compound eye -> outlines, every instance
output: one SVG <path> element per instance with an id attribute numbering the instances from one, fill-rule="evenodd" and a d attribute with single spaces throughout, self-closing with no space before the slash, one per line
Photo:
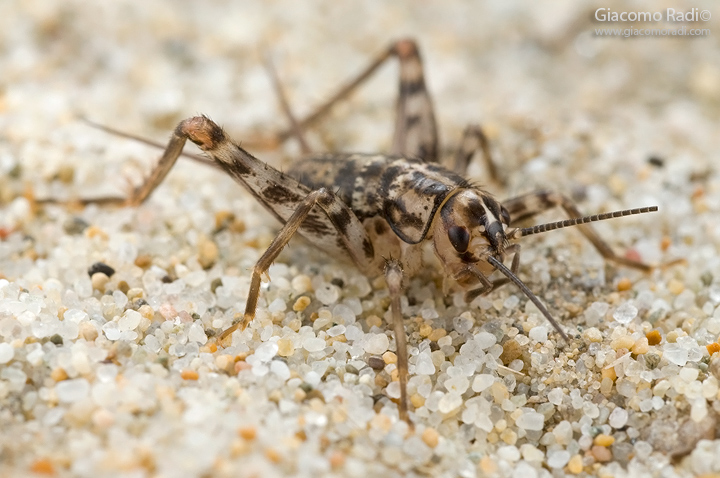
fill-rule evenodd
<path id="1" fill-rule="evenodd" d="M 511 218 L 510 217 L 509 213 L 505 207 L 501 207 L 501 220 L 503 224 L 510 225 Z"/>
<path id="2" fill-rule="evenodd" d="M 467 251 L 469 244 L 470 239 L 470 235 L 468 231 L 465 227 L 459 226 L 451 226 L 448 231 L 448 236 L 451 243 L 457 252 L 463 253 Z"/>

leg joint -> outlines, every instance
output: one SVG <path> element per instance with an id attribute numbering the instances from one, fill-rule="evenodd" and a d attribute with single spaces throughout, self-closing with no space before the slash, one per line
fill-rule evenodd
<path id="1" fill-rule="evenodd" d="M 175 131 L 175 135 L 186 137 L 205 151 L 214 149 L 226 139 L 223 130 L 206 116 L 198 116 L 184 120 L 179 123 Z"/>
<path id="2" fill-rule="evenodd" d="M 417 44 L 415 40 L 410 38 L 406 38 L 397 41 L 392 47 L 392 51 L 399 57 L 397 58 L 403 59 L 418 56 L 418 48 Z"/>

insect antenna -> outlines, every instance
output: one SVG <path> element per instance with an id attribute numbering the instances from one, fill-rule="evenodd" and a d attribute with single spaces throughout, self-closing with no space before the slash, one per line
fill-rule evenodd
<path id="1" fill-rule="evenodd" d="M 283 111 L 291 126 L 292 135 L 296 138 L 300 145 L 303 154 L 310 154 L 312 150 L 306 140 L 303 129 L 293 112 L 286 94 L 278 74 L 268 53 L 264 57 L 264 65 L 270 77 L 277 98 Z"/>
<path id="2" fill-rule="evenodd" d="M 644 213 L 654 212 L 658 211 L 658 206 L 649 206 L 651 207 L 636 208 L 632 209 L 622 210 L 570 219 L 538 225 L 530 227 L 517 229 L 508 235 L 515 237 L 522 237 L 545 232 L 562 228 L 594 222 L 609 219 Z"/>
<path id="3" fill-rule="evenodd" d="M 105 132 L 112 135 L 132 140 L 158 149 L 165 149 L 166 145 L 140 136 L 125 132 L 119 130 L 93 121 L 85 117 L 82 116 L 77 119 L 94 128 Z M 181 155 L 203 164 L 217 168 L 220 168 L 214 161 L 201 155 L 184 152 L 182 152 Z"/>
<path id="4" fill-rule="evenodd" d="M 532 291 L 509 269 L 499 260 L 492 256 L 487 256 L 486 260 L 502 273 L 520 289 L 540 311 L 551 324 L 560 334 L 566 342 L 570 340 L 567 335 L 556 320 L 552 316 L 547 309 Z"/>

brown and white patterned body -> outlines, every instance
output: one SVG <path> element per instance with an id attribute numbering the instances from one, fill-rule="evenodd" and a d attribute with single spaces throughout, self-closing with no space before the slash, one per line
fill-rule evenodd
<path id="1" fill-rule="evenodd" d="M 368 77 L 388 58 L 396 57 L 400 64 L 400 82 L 391 155 L 331 154 L 309 156 L 299 161 L 285 174 L 260 161 L 231 140 L 219 126 L 204 116 L 186 119 L 177 126 L 160 161 L 143 183 L 121 202 L 130 205 L 142 204 L 162 181 L 180 155 L 187 139 L 200 147 L 209 158 L 192 157 L 220 168 L 248 190 L 267 211 L 284 225 L 254 267 L 243 319 L 219 334 L 219 341 L 246 327 L 254 318 L 260 292 L 261 278 L 296 232 L 334 258 L 349 258 L 362 273 L 369 275 L 385 274 L 390 294 L 394 333 L 397 345 L 400 388 L 399 417 L 408 420 L 406 384 L 408 376 L 406 337 L 400 307 L 402 277 L 416 272 L 421 267 L 422 248 L 430 242 L 444 270 L 444 274 L 465 289 L 467 301 L 512 281 L 537 307 L 563 337 L 568 337 L 542 303 L 517 276 L 520 247 L 515 241 L 523 236 L 561 227 L 580 225 L 580 230 L 606 259 L 647 271 L 652 267 L 638 261 L 616 255 L 587 222 L 650 211 L 658 208 L 640 208 L 584 218 L 568 197 L 552 192 L 539 192 L 500 202 L 462 176 L 476 151 L 481 151 L 491 180 L 499 180 L 485 136 L 478 126 L 467 127 L 452 170 L 438 165 L 438 143 L 433 107 L 425 85 L 418 47 L 412 40 L 402 40 L 392 44 L 362 73 L 311 115 L 300 121 L 295 120 L 284 100 L 284 106 L 293 126 L 291 133 L 302 139 L 302 130 Z M 561 206 L 571 219 L 527 229 L 511 228 L 511 220 L 523 220 L 554 206 Z M 513 255 L 511 268 L 504 265 L 505 255 Z M 490 280 L 496 270 L 505 277 Z M 100 202 L 117 202 L 114 197 Z"/>
<path id="2" fill-rule="evenodd" d="M 499 254 L 500 261 L 506 242 L 505 229 L 509 224 L 509 216 L 499 203 L 486 192 L 472 185 L 461 176 L 436 164 L 400 156 L 359 154 L 334 154 L 308 157 L 293 165 L 288 174 L 310 189 L 330 188 L 353 212 L 364 228 L 373 245 L 374 254 L 366 257 L 368 263 L 357 265 L 367 273 L 379 275 L 384 271 L 385 258 L 394 257 L 400 260 L 407 276 L 415 273 L 421 266 L 422 248 L 426 242 L 435 239 L 435 252 L 445 267 L 448 276 L 460 280 L 465 287 L 477 284 L 478 280 L 462 274 L 469 264 L 476 264 L 488 253 Z M 303 235 L 314 228 L 303 223 L 298 232 Z M 454 246 L 449 235 L 450 230 L 455 231 Z M 491 230 L 494 234 L 488 237 L 487 230 Z M 467 241 L 458 235 L 468 235 Z M 484 267 L 486 273 L 493 272 Z M 346 250 L 341 257 L 347 257 Z"/>

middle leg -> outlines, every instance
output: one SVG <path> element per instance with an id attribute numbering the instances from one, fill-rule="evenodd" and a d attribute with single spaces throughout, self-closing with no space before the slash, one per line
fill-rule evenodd
<path id="1" fill-rule="evenodd" d="M 468 125 L 464 131 L 460 146 L 456 153 L 452 170 L 459 175 L 465 175 L 471 160 L 479 150 L 482 154 L 483 160 L 491 180 L 499 184 L 504 184 L 493 159 L 490 148 L 489 142 L 482 128 L 478 125 Z"/>
<path id="2" fill-rule="evenodd" d="M 217 340 L 221 342 L 236 330 L 244 330 L 255 317 L 260 290 L 262 274 L 265 274 L 282 250 L 301 227 L 304 221 L 309 218 L 313 209 L 318 206 L 323 210 L 335 229 L 335 233 L 344 244 L 353 260 L 359 267 L 373 261 L 374 254 L 371 248 L 364 247 L 359 251 L 357 241 L 353 238 L 362 237 L 362 244 L 369 244 L 366 234 L 359 222 L 352 222 L 347 219 L 353 212 L 332 192 L 323 187 L 308 194 L 282 228 L 265 252 L 257 262 L 253 269 L 250 286 L 243 319 L 222 332 Z"/>

